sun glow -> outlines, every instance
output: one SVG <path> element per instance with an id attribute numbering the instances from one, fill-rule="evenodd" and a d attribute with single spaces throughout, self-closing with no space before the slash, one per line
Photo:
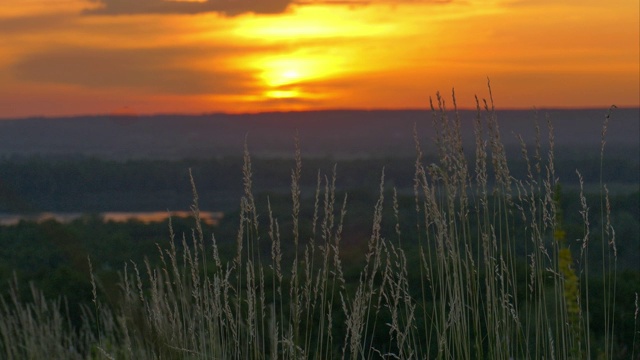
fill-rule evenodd
<path id="1" fill-rule="evenodd" d="M 261 77 L 265 84 L 270 87 L 277 87 L 285 85 L 289 85 L 307 79 L 313 78 L 318 67 L 318 63 L 312 59 L 296 58 L 275 58 L 277 59 L 266 60 L 260 64 L 263 69 Z"/>
<path id="2" fill-rule="evenodd" d="M 276 99 L 289 99 L 296 98 L 300 96 L 300 93 L 296 90 L 270 90 L 265 93 L 265 96 Z"/>
<path id="3" fill-rule="evenodd" d="M 318 4 L 311 6 L 296 7 L 288 13 L 272 17 L 247 16 L 239 20 L 239 26 L 234 30 L 234 35 L 248 39 L 269 42 L 287 40 L 307 40 L 353 38 L 368 38 L 382 36 L 396 30 L 398 26 L 387 22 L 380 22 L 379 13 L 375 9 L 362 7 L 355 11 L 342 7 Z"/>
<path id="4" fill-rule="evenodd" d="M 368 71 L 379 66 L 378 62 L 363 62 L 363 53 L 379 46 L 378 37 L 398 31 L 397 25 L 378 20 L 376 12 L 366 7 L 353 11 L 344 7 L 322 5 L 294 6 L 290 12 L 271 17 L 249 16 L 239 18 L 237 26 L 232 33 L 239 38 L 263 46 L 269 50 L 246 57 L 241 67 L 253 73 L 259 87 L 263 87 L 261 92 L 263 96 L 273 99 L 293 98 L 308 99 L 326 98 L 329 92 L 335 93 L 335 89 L 329 91 L 325 84 L 350 75 Z"/>
<path id="5" fill-rule="evenodd" d="M 256 58 L 252 60 L 252 66 L 256 71 L 259 81 L 265 89 L 263 95 L 269 98 L 307 98 L 318 97 L 318 94 L 314 94 L 313 87 L 315 83 L 331 78 L 340 72 L 343 67 L 339 58 L 323 55 L 319 55 L 299 53 L 293 53 L 273 57 L 261 58 Z"/>

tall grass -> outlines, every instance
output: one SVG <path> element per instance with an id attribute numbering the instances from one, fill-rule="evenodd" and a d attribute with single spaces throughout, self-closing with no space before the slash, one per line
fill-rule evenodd
<path id="1" fill-rule="evenodd" d="M 100 281 L 94 278 L 94 305 L 85 309 L 81 328 L 70 326 L 63 301 L 46 302 L 35 288 L 30 303 L 18 298 L 14 289 L 10 300 L 0 302 L 0 354 L 7 359 L 75 358 L 114 359 L 353 359 L 375 358 L 496 359 L 546 359 L 613 358 L 616 250 L 606 186 L 601 183 L 604 227 L 602 236 L 604 289 L 588 289 L 590 234 L 589 207 L 582 191 L 580 197 L 584 231 L 579 254 L 572 253 L 565 237 L 559 180 L 555 177 L 553 124 L 547 120 L 549 149 L 544 155 L 539 126 L 536 121 L 536 145 L 531 150 L 520 136 L 528 173 L 523 180 L 511 177 L 491 92 L 488 100 L 477 101 L 475 156 L 471 157 L 462 149 L 461 124 L 453 94 L 453 112 L 439 93 L 431 102 L 438 163 L 424 164 L 421 141 L 414 131 L 416 154 L 414 184 L 415 228 L 403 229 L 397 191 L 386 184 L 382 168 L 378 198 L 372 207 L 371 228 L 358 276 L 346 276 L 341 243 L 349 198 L 336 192 L 337 170 L 325 175 L 318 170 L 314 193 L 303 197 L 301 181 L 303 170 L 299 140 L 295 139 L 295 158 L 291 174 L 291 214 L 275 214 L 269 198 L 264 199 L 268 211 L 260 215 L 252 189 L 253 177 L 249 150 L 245 146 L 243 174 L 244 194 L 240 200 L 235 257 L 224 260 L 216 237 L 205 233 L 197 220 L 191 234 L 175 234 L 170 225 L 168 246 L 158 246 L 159 267 L 132 263 L 123 268 L 119 303 L 112 307 L 99 301 Z M 591 292 L 602 292 L 605 300 L 605 341 L 601 346 L 591 343 L 588 299 Z M 198 195 L 193 177 L 193 217 L 199 219 Z M 311 216 L 302 216 L 303 201 L 312 201 Z M 526 259 L 527 267 L 518 266 L 520 259 Z M 517 253 L 523 243 L 527 253 Z M 384 215 L 390 209 L 392 221 Z M 605 123 L 602 146 L 604 156 Z"/>

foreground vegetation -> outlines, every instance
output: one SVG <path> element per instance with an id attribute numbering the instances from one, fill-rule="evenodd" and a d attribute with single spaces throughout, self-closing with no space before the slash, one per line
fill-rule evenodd
<path id="1" fill-rule="evenodd" d="M 302 161 L 297 140 L 288 202 L 275 195 L 258 199 L 254 196 L 251 158 L 247 149 L 243 161 L 243 189 L 233 246 L 197 221 L 190 232 L 182 223 L 169 223 L 170 240 L 145 258 L 125 264 L 118 280 L 93 276 L 104 270 L 91 267 L 97 259 L 74 259 L 78 267 L 86 266 L 92 285 L 83 289 L 93 302 L 78 308 L 62 299 L 49 301 L 33 286 L 31 300 L 24 299 L 21 281 L 16 281 L 0 305 L 0 351 L 6 359 L 73 358 L 191 359 L 368 358 L 516 359 L 633 358 L 640 356 L 637 323 L 640 282 L 638 272 L 617 273 L 621 233 L 611 225 L 616 223 L 607 186 L 600 182 L 595 205 L 587 200 L 580 171 L 575 173 L 580 185 L 575 197 L 564 196 L 557 176 L 552 123 L 547 122 L 549 149 L 542 150 L 540 130 L 536 127 L 537 146 L 528 149 L 523 139 L 521 153 L 526 170 L 521 178 L 512 176 L 491 100 L 478 104 L 475 157 L 471 160 L 463 151 L 458 118 L 446 111 L 444 100 L 438 96 L 432 106 L 437 160 L 426 161 L 417 135 L 412 197 L 388 186 L 384 168 L 380 173 L 378 195 L 367 218 L 368 232 L 350 227 L 348 220 L 365 221 L 359 208 L 354 218 L 349 206 L 355 196 L 337 190 L 338 171 L 317 172 L 315 188 L 303 197 Z M 192 177 L 194 218 L 199 219 L 199 197 Z M 602 131 L 601 158 L 605 148 L 608 114 Z M 61 239 L 68 237 L 56 224 L 48 224 Z"/>

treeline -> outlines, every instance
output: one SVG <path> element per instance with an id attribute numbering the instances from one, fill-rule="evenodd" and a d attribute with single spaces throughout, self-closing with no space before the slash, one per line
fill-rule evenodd
<path id="1" fill-rule="evenodd" d="M 191 195 L 190 168 L 201 196 L 202 209 L 227 211 L 237 207 L 243 185 L 238 180 L 242 175 L 242 158 L 220 158 L 171 161 L 167 160 L 133 160 L 121 162 L 94 158 L 61 158 L 55 159 L 40 157 L 14 158 L 0 159 L 0 212 L 21 213 L 48 211 L 74 212 L 182 210 L 188 208 Z M 401 158 L 339 159 L 304 159 L 303 184 L 314 184 L 317 170 L 328 173 L 337 165 L 338 186 L 345 191 L 353 189 L 373 191 L 377 188 L 380 172 L 385 169 L 387 183 L 402 192 L 412 190 L 415 158 Z M 576 170 L 580 171 L 589 189 L 600 181 L 600 173 L 612 193 L 635 191 L 640 180 L 638 159 L 619 149 L 606 157 L 602 170 L 600 169 L 599 154 L 578 152 L 574 149 L 558 149 L 555 161 L 556 175 L 567 189 L 576 189 L 578 182 Z M 254 190 L 289 194 L 289 176 L 293 164 L 291 159 L 253 159 Z M 513 148 L 509 164 L 511 173 L 517 178 L 525 178 L 527 163 L 518 159 L 519 149 Z M 436 162 L 435 158 L 427 156 L 424 163 Z"/>
<path id="2" fill-rule="evenodd" d="M 6 284 L 16 275 L 22 284 L 34 281 L 49 295 L 76 294 L 64 290 L 79 284 L 88 285 L 88 267 L 87 256 L 91 258 L 96 271 L 115 282 L 119 272 L 128 261 L 141 263 L 146 258 L 154 259 L 159 246 L 166 247 L 169 243 L 169 225 L 167 221 L 148 224 L 133 220 L 124 223 L 105 221 L 97 215 L 88 214 L 65 225 L 52 220 L 40 223 L 25 221 L 9 226 L 0 226 L 0 282 Z M 611 214 L 609 219 L 615 231 L 618 269 L 637 271 L 637 265 L 640 261 L 640 191 L 631 194 L 613 195 L 610 199 Z M 348 192 L 338 192 L 337 197 L 340 201 L 347 195 L 347 210 L 344 221 L 343 239 L 344 253 L 356 254 L 349 262 L 356 262 L 363 251 L 371 229 L 371 216 L 377 195 L 373 192 L 355 189 Z M 239 218 L 238 210 L 228 211 L 216 227 L 203 223 L 206 232 L 215 236 L 223 254 L 229 259 L 233 257 Z M 584 238 L 585 230 L 581 213 L 579 194 L 575 192 L 566 192 L 562 198 L 565 228 L 567 239 L 575 240 Z M 415 201 L 412 195 L 399 194 L 398 199 L 398 219 L 405 240 L 403 245 L 412 246 L 417 244 Z M 268 198 L 274 214 L 286 214 L 291 211 L 291 200 L 289 195 L 263 192 L 256 195 L 259 204 L 258 211 L 264 224 L 268 211 L 266 204 Z M 601 244 L 602 222 L 599 194 L 586 194 L 591 243 Z M 182 247 L 182 234 L 190 234 L 195 225 L 194 218 L 172 218 L 173 231 L 178 234 L 175 246 Z M 524 258 L 531 250 L 529 240 L 523 234 L 516 234 L 522 240 L 515 242 L 517 254 Z M 589 249 L 589 261 L 594 264 L 602 261 L 602 249 L 595 246 Z M 302 203 L 301 216 L 308 219 L 313 217 L 312 200 Z M 391 225 L 396 221 L 394 212 L 389 205 L 383 213 L 383 221 Z M 292 226 L 290 216 L 280 217 L 282 232 Z M 576 257 L 581 252 L 581 242 L 570 241 L 572 252 Z M 383 235 L 389 238 L 395 237 L 393 225 L 383 228 Z M 524 229 L 524 224 L 517 224 L 516 229 Z M 393 193 L 389 190 L 386 198 L 391 198 Z M 601 270 L 595 267 L 592 272 L 596 274 Z M 271 249 L 264 248 L 266 256 Z M 309 233 L 313 230 L 301 228 Z"/>

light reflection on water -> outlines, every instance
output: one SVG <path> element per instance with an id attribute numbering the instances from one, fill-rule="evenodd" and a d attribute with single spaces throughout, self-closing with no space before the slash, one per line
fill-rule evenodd
<path id="1" fill-rule="evenodd" d="M 104 212 L 96 214 L 105 222 L 125 222 L 133 220 L 145 223 L 161 222 L 166 220 L 170 216 L 173 218 L 178 217 L 183 218 L 192 217 L 191 211 L 177 211 L 169 212 L 158 211 L 156 212 Z M 14 214 L 0 213 L 0 226 L 6 226 L 15 225 L 22 221 L 43 222 L 49 220 L 54 220 L 61 223 L 69 223 L 87 215 L 83 213 L 68 213 L 46 212 L 45 213 L 27 214 Z M 208 212 L 202 211 L 199 216 L 204 224 L 213 225 L 217 225 L 224 215 L 222 212 Z"/>

